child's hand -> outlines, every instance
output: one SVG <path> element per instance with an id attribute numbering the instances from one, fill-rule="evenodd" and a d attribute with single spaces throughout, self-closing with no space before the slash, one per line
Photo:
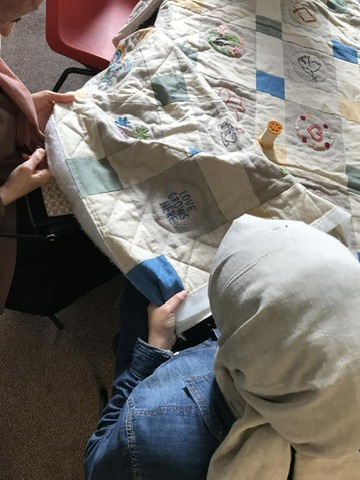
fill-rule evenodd
<path id="1" fill-rule="evenodd" d="M 148 343 L 152 346 L 166 350 L 171 350 L 176 341 L 175 326 L 175 311 L 177 309 L 187 296 L 186 291 L 181 291 L 173 296 L 166 302 L 162 306 L 158 307 L 152 304 L 148 305 L 148 327 L 149 331 L 148 338 Z"/>

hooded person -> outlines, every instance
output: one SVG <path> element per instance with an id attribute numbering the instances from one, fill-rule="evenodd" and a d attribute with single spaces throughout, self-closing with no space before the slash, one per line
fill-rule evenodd
<path id="1" fill-rule="evenodd" d="M 220 333 L 218 342 L 213 336 L 198 345 L 176 351 L 175 336 L 175 310 L 184 298 L 184 293 L 177 294 L 160 307 L 150 306 L 148 312 L 148 335 L 136 341 L 131 361 L 125 369 L 120 361 L 125 352 L 118 342 L 112 398 L 103 411 L 97 429 L 88 441 L 84 462 L 87 480 L 148 478 L 153 479 L 200 480 L 355 480 L 360 478 L 359 448 L 360 444 L 360 336 L 358 287 L 360 280 L 360 266 L 350 252 L 335 238 L 301 222 L 261 219 L 245 215 L 233 223 L 218 249 L 210 276 L 209 293 L 212 313 Z M 131 303 L 125 289 L 122 305 L 121 325 L 138 325 L 142 317 L 139 299 Z M 155 331 L 167 340 L 153 344 L 151 329 Z"/>
<path id="2" fill-rule="evenodd" d="M 230 409 L 237 419 L 225 439 L 213 455 L 208 472 L 208 480 L 285 480 L 289 478 L 296 480 L 355 480 L 360 478 L 360 295 L 360 264 L 338 240 L 302 222 L 278 220 L 265 220 L 246 215 L 234 222 L 218 249 L 212 268 L 209 291 L 212 314 L 221 334 L 218 341 L 219 347 L 215 360 L 215 377 Z"/>

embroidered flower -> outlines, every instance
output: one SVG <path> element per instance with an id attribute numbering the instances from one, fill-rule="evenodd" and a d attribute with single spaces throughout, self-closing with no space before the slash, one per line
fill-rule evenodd
<path id="1" fill-rule="evenodd" d="M 242 56 L 245 42 L 241 37 L 234 33 L 228 30 L 228 28 L 223 25 L 219 26 L 220 27 L 210 29 L 208 32 L 208 41 L 211 46 L 217 51 L 222 54 L 230 57 L 239 58 Z"/>
<path id="2" fill-rule="evenodd" d="M 115 122 L 118 126 L 128 128 L 130 128 L 131 124 L 131 123 L 126 116 L 122 117 L 119 117 Z"/>
<path id="3" fill-rule="evenodd" d="M 242 53 L 241 49 L 238 47 L 234 47 L 233 49 L 233 53 L 235 57 L 237 57 L 241 55 Z"/>
<path id="4" fill-rule="evenodd" d="M 142 126 L 138 127 L 136 127 L 134 137 L 140 140 L 144 140 L 144 139 L 148 138 L 149 134 L 149 132 L 147 128 Z"/>

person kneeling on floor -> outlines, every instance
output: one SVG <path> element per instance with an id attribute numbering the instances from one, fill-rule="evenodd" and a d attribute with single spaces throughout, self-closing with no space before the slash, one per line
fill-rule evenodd
<path id="1" fill-rule="evenodd" d="M 354 480 L 360 478 L 360 346 L 359 297 L 360 265 L 350 252 L 336 239 L 302 222 L 260 219 L 245 215 L 233 223 L 218 249 L 211 272 L 209 290 L 211 309 L 220 337 L 179 352 L 170 351 L 175 343 L 175 311 L 187 294 L 180 292 L 160 307 L 149 306 L 149 328 L 147 342 L 138 338 L 129 368 L 116 371 L 112 398 L 104 410 L 97 429 L 88 442 L 85 457 L 86 478 L 106 480 L 144 478 L 157 480 L 182 479 L 296 480 L 313 478 L 317 480 Z"/>

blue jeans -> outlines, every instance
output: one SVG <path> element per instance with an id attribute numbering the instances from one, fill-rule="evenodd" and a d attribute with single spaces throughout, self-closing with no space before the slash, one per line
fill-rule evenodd
<path id="1" fill-rule="evenodd" d="M 127 280 L 125 286 L 122 298 L 121 313 L 121 322 L 119 334 L 115 337 L 114 348 L 116 355 L 115 375 L 117 375 L 128 367 L 131 361 L 135 343 L 138 337 L 146 341 L 148 334 L 147 309 L 150 301 L 142 294 Z M 174 346 L 172 351 L 179 351 L 197 345 L 210 337 L 208 328 L 196 332 L 192 332 L 193 328 L 185 332 L 186 336 L 190 337 L 184 341 L 179 339 Z M 197 325 L 197 328 L 202 325 Z"/>
<path id="2" fill-rule="evenodd" d="M 197 346 L 174 354 L 152 347 L 139 339 L 136 343 L 130 368 L 119 374 L 114 382 L 113 396 L 104 411 L 97 430 L 89 440 L 85 457 L 86 480 L 119 480 L 135 479 L 150 480 L 180 480 L 205 479 L 211 456 L 225 437 L 234 420 L 225 403 L 216 383 L 213 373 L 213 365 L 217 344 L 215 340 L 208 340 Z"/>

